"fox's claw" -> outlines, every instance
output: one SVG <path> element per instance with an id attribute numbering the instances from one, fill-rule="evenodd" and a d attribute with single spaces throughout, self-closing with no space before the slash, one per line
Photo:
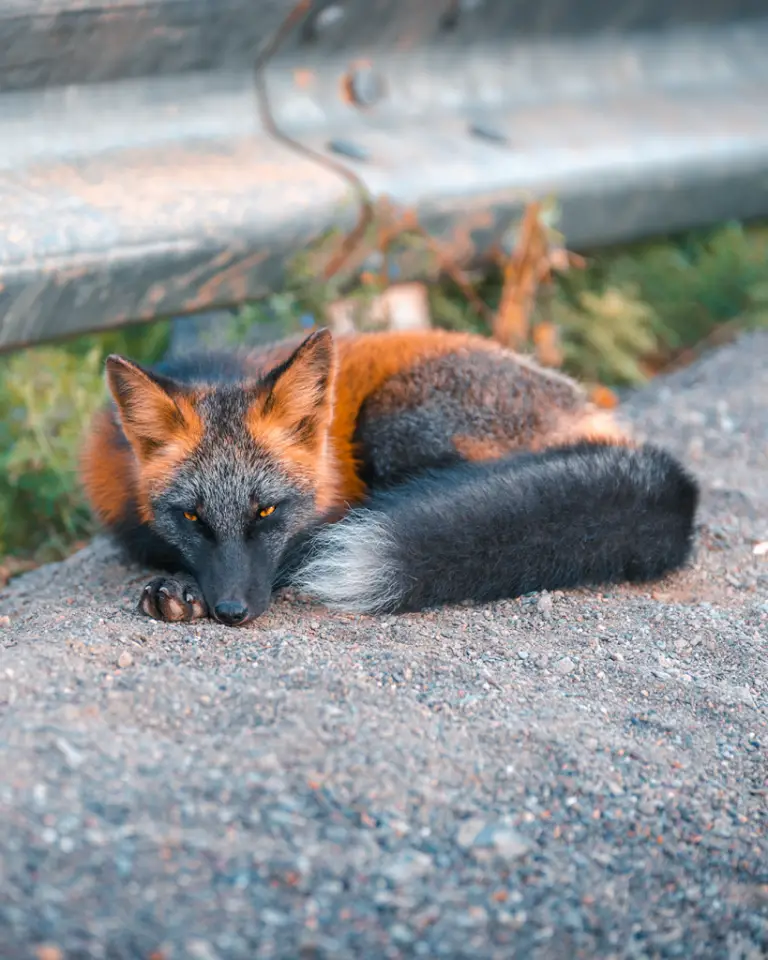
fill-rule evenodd
<path id="1" fill-rule="evenodd" d="M 192 578 L 177 578 L 157 577 L 148 583 L 143 589 L 138 606 L 141 612 L 154 619 L 168 622 L 189 621 L 208 616 L 208 611 L 199 586 Z"/>

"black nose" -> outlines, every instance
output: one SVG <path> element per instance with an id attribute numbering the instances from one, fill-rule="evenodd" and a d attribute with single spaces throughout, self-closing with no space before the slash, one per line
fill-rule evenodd
<path id="1" fill-rule="evenodd" d="M 215 606 L 214 611 L 215 617 L 221 622 L 228 625 L 234 625 L 241 624 L 248 617 L 248 609 L 244 604 L 236 600 L 227 600 L 219 603 Z"/>

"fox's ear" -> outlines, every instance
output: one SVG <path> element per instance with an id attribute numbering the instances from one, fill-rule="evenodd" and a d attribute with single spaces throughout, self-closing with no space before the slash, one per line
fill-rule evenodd
<path id="1" fill-rule="evenodd" d="M 121 422 L 127 438 L 140 458 L 146 458 L 176 437 L 186 426 L 184 415 L 177 402 L 169 391 L 173 388 L 173 382 L 144 370 L 136 364 L 118 355 L 110 355 L 106 361 L 106 379 L 111 394 L 117 406 Z"/>
<path id="2" fill-rule="evenodd" d="M 274 415 L 282 422 L 296 429 L 308 439 L 314 436 L 320 426 L 329 421 L 333 398 L 333 390 L 336 368 L 335 345 L 330 331 L 324 328 L 315 332 L 305 339 L 288 359 L 267 377 L 268 392 L 258 412 L 261 417 Z"/>

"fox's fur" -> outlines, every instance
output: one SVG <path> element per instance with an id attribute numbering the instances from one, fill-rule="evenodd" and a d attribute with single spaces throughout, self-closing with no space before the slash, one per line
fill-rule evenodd
<path id="1" fill-rule="evenodd" d="M 116 355 L 107 359 L 106 376 L 114 404 L 97 416 L 83 450 L 83 481 L 94 512 L 136 561 L 167 571 L 146 585 L 139 607 L 157 619 L 180 620 L 210 615 L 226 623 L 242 623 L 265 611 L 275 585 L 291 584 L 331 606 L 364 613 L 411 610 L 463 600 L 487 601 L 537 590 L 655 579 L 683 565 L 691 553 L 699 487 L 671 455 L 650 446 L 636 447 L 608 412 L 594 409 L 578 384 L 478 336 L 440 331 L 366 334 L 334 338 L 323 329 L 302 340 L 288 340 L 254 352 L 183 359 L 150 371 Z"/>

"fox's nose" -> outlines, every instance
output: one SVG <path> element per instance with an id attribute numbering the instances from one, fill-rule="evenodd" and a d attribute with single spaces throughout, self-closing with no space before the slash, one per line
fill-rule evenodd
<path id="1" fill-rule="evenodd" d="M 225 624 L 230 625 L 237 625 L 245 621 L 248 615 L 248 609 L 242 602 L 235 600 L 226 600 L 219 603 L 215 606 L 214 611 L 216 619 Z"/>

